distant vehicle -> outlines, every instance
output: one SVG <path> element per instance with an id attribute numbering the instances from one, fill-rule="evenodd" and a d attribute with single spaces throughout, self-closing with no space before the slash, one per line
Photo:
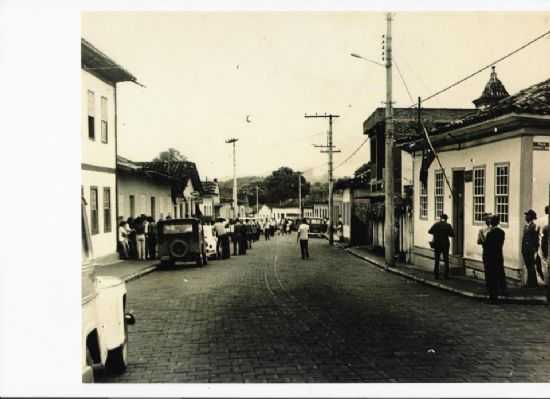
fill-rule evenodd
<path id="1" fill-rule="evenodd" d="M 133 315 L 126 312 L 126 304 L 127 292 L 125 283 L 116 277 L 96 276 L 91 239 L 87 216 L 85 199 L 81 198 L 82 268 L 82 292 L 81 296 L 82 316 L 82 382 L 93 382 L 93 366 L 104 366 L 111 374 L 121 374 L 127 369 L 128 334 L 127 326 L 136 323 Z"/>
<path id="2" fill-rule="evenodd" d="M 161 266 L 173 266 L 177 262 L 195 262 L 197 266 L 202 266 L 207 264 L 206 245 L 203 228 L 199 219 L 193 218 L 184 218 L 159 221 L 157 225 L 158 232 L 159 257 L 161 262 Z"/>
<path id="3" fill-rule="evenodd" d="M 325 237 L 328 225 L 325 223 L 324 219 L 320 218 L 310 217 L 311 218 L 306 218 L 307 223 L 308 223 L 310 228 L 309 231 L 309 236 L 312 237 L 318 237 L 320 238 Z"/>

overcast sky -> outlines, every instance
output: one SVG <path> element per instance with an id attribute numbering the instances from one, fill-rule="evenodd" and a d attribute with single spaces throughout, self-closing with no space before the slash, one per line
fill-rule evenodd
<path id="1" fill-rule="evenodd" d="M 202 178 L 224 178 L 232 175 L 231 149 L 224 139 L 238 137 L 238 175 L 263 175 L 283 165 L 300 170 L 314 168 L 315 175 L 326 173 L 326 156 L 311 145 L 326 143 L 327 119 L 304 119 L 304 113 L 336 113 L 342 115 L 334 124 L 334 143 L 342 152 L 335 157 L 336 166 L 363 142 L 362 123 L 385 99 L 385 69 L 349 56 L 352 51 L 381 62 L 381 37 L 387 28 L 384 14 L 363 12 L 297 13 L 204 13 L 180 12 L 158 13 L 114 12 L 104 13 L 82 13 L 82 36 L 133 73 L 146 88 L 127 83 L 119 84 L 119 153 L 135 161 L 149 160 L 168 147 L 175 147 L 197 164 Z M 505 54 L 550 29 L 550 14 L 444 13 L 403 13 L 394 14 L 393 27 L 394 57 L 414 98 L 427 96 Z M 550 77 L 550 39 L 545 38 L 496 66 L 498 75 L 511 94 Z M 426 103 L 430 107 L 473 107 L 471 101 L 479 96 L 491 72 L 486 71 L 454 89 Z M 348 162 L 336 170 L 336 175 L 351 175 L 355 169 L 368 160 L 368 144 Z M 394 106 L 407 106 L 412 104 L 394 67 Z M 246 123 L 247 114 L 253 122 Z"/>

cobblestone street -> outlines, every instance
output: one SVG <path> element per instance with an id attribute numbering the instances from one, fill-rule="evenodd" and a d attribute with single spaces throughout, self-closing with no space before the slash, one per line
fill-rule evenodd
<path id="1" fill-rule="evenodd" d="M 239 256 L 223 261 L 211 261 L 207 267 L 182 266 L 172 270 L 158 270 L 128 284 L 129 308 L 138 320 L 129 333 L 129 367 L 125 374 L 115 377 L 100 374 L 95 377 L 101 382 L 453 382 L 550 382 L 550 318 L 547 306 L 503 304 L 493 305 L 443 292 L 383 271 L 336 248 L 330 248 L 325 240 L 310 240 L 311 260 L 300 260 L 295 235 L 255 243 L 247 256 Z"/>

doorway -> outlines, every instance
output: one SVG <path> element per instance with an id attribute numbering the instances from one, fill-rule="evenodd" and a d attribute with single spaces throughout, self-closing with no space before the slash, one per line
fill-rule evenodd
<path id="1" fill-rule="evenodd" d="M 452 217 L 453 223 L 453 228 L 455 233 L 455 237 L 453 240 L 453 255 L 463 256 L 464 246 L 464 186 L 465 188 L 464 170 L 454 170 L 452 179 L 453 191 L 453 213 Z"/>

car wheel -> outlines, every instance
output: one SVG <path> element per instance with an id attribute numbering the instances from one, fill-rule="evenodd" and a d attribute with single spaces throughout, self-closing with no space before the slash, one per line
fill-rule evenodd
<path id="1" fill-rule="evenodd" d="M 126 338 L 124 343 L 118 347 L 108 352 L 107 360 L 105 366 L 108 371 L 113 374 L 121 374 L 125 372 L 127 367 L 127 342 Z"/>
<path id="2" fill-rule="evenodd" d="M 200 267 L 203 266 L 203 261 L 202 254 L 198 254 L 196 258 L 196 265 Z"/>

